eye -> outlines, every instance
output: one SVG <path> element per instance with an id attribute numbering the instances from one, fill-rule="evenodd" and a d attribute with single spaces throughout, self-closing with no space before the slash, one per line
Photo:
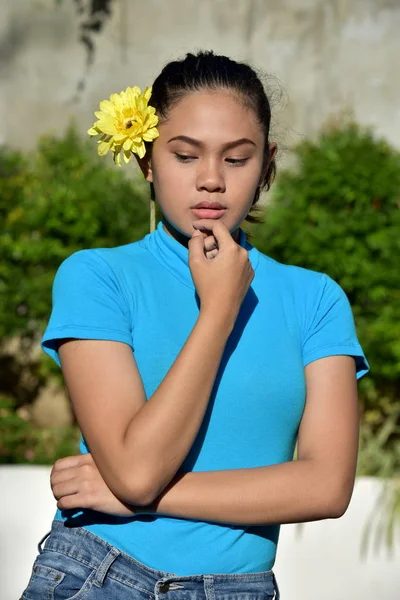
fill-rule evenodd
<path id="1" fill-rule="evenodd" d="M 174 154 L 179 162 L 187 163 L 196 158 L 197 157 L 187 155 L 183 155 L 175 152 Z"/>
<path id="2" fill-rule="evenodd" d="M 247 156 L 246 158 L 239 159 L 229 158 L 225 159 L 227 160 L 225 161 L 234 166 L 243 166 L 248 160 Z"/>

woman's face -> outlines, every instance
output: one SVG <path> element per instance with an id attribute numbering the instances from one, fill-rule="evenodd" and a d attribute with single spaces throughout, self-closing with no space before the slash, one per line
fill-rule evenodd
<path id="1" fill-rule="evenodd" d="M 159 136 L 153 143 L 150 168 L 145 179 L 153 183 L 157 202 L 166 220 L 180 232 L 190 237 L 193 231 L 192 222 L 206 218 L 222 220 L 231 233 L 235 232 L 249 212 L 257 188 L 262 179 L 265 136 L 262 128 L 251 109 L 246 109 L 232 93 L 222 91 L 214 92 L 193 92 L 185 96 L 171 110 L 167 119 L 159 124 Z M 204 212 L 196 212 L 195 205 L 202 203 L 218 202 L 223 209 L 215 211 L 206 208 Z"/>

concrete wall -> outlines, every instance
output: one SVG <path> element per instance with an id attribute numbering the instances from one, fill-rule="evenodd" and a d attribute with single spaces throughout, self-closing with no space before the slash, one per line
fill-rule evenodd
<path id="1" fill-rule="evenodd" d="M 398 529 L 395 545 L 390 555 L 384 543 L 376 549 L 371 545 L 364 556 L 361 551 L 361 540 L 365 528 L 380 501 L 380 495 L 383 489 L 381 480 L 363 477 L 357 479 L 351 503 L 342 519 L 331 519 L 298 525 L 282 525 L 274 571 L 277 577 L 282 600 L 397 600 L 400 596 L 400 538 Z M 18 466 L 0 466 L 0 488 L 2 492 L 0 499 L 0 587 L 2 600 L 17 600 L 27 584 L 39 541 L 50 528 L 55 509 L 55 502 L 49 485 L 50 467 Z"/>
<path id="2" fill-rule="evenodd" d="M 39 135 L 50 130 L 63 130 L 71 117 L 75 117 L 83 133 L 91 125 L 100 100 L 133 84 L 144 86 L 151 83 L 164 63 L 193 49 L 208 48 L 251 62 L 258 68 L 279 78 L 285 89 L 285 108 L 277 112 L 279 140 L 290 145 L 302 136 L 313 134 L 329 115 L 341 109 L 352 109 L 360 122 L 374 125 L 377 132 L 396 145 L 400 144 L 400 80 L 398 74 L 400 3 L 396 0 L 253 0 L 114 0 L 112 18 L 98 37 L 94 36 L 97 50 L 93 65 L 87 71 L 85 49 L 78 41 L 78 27 L 82 18 L 76 14 L 76 3 L 71 0 L 0 0 L 0 141 L 22 148 L 32 146 Z M 87 82 L 82 92 L 77 92 L 77 86 L 83 78 Z"/>

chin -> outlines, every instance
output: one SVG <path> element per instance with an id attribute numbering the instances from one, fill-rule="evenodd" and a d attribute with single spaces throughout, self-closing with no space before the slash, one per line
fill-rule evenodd
<path id="1" fill-rule="evenodd" d="M 178 218 L 170 217 L 162 213 L 162 221 L 166 227 L 170 230 L 171 233 L 177 233 L 188 238 L 190 238 L 192 234 L 193 228 L 189 223 L 185 223 L 185 220 L 182 218 Z"/>

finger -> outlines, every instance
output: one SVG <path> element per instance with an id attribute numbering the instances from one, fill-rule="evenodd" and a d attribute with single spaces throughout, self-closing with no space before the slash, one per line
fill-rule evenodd
<path id="1" fill-rule="evenodd" d="M 204 239 L 204 243 L 205 251 L 207 252 L 218 248 L 217 242 L 214 236 L 213 235 L 209 235 Z"/>
<path id="2" fill-rule="evenodd" d="M 215 238 L 209 230 L 208 232 L 205 228 L 204 230 L 196 229 L 196 231 L 200 231 L 205 243 L 205 246 L 206 250 L 211 249 L 213 248 L 211 247 L 217 247 L 217 243 Z"/>
<path id="3" fill-rule="evenodd" d="M 74 468 L 78 466 L 84 462 L 84 455 L 78 454 L 80 455 L 75 455 L 66 457 L 59 459 L 54 463 L 53 468 L 54 471 L 60 471 L 64 469 Z"/>
<path id="4" fill-rule="evenodd" d="M 72 479 L 65 482 L 54 485 L 52 489 L 53 496 L 58 500 L 64 496 L 72 495 L 78 493 L 79 489 L 79 481 L 76 477 Z"/>
<path id="5" fill-rule="evenodd" d="M 74 468 L 69 469 L 64 469 L 60 471 L 52 472 L 50 476 L 50 481 L 52 489 L 56 484 L 65 482 L 73 479 L 78 476 L 78 469 Z"/>
<path id="6" fill-rule="evenodd" d="M 76 509 L 81 508 L 90 508 L 90 506 L 86 506 L 87 502 L 81 494 L 71 494 L 73 495 L 62 496 L 57 502 L 57 507 L 61 510 Z"/>
<path id="7" fill-rule="evenodd" d="M 205 260 L 204 249 L 204 240 L 203 236 L 201 232 L 195 229 L 192 234 L 192 235 L 188 242 L 189 255 L 189 259 L 195 258 L 201 260 Z"/>
<path id="8" fill-rule="evenodd" d="M 233 239 L 231 233 L 225 225 L 221 220 L 213 219 L 204 219 L 202 220 L 194 221 L 192 224 L 195 228 L 203 230 L 205 229 L 210 231 L 213 235 L 220 250 L 228 244 L 236 243 Z"/>
<path id="9" fill-rule="evenodd" d="M 206 255 L 207 259 L 211 259 L 215 258 L 218 254 L 218 249 L 214 249 L 206 253 Z"/>

